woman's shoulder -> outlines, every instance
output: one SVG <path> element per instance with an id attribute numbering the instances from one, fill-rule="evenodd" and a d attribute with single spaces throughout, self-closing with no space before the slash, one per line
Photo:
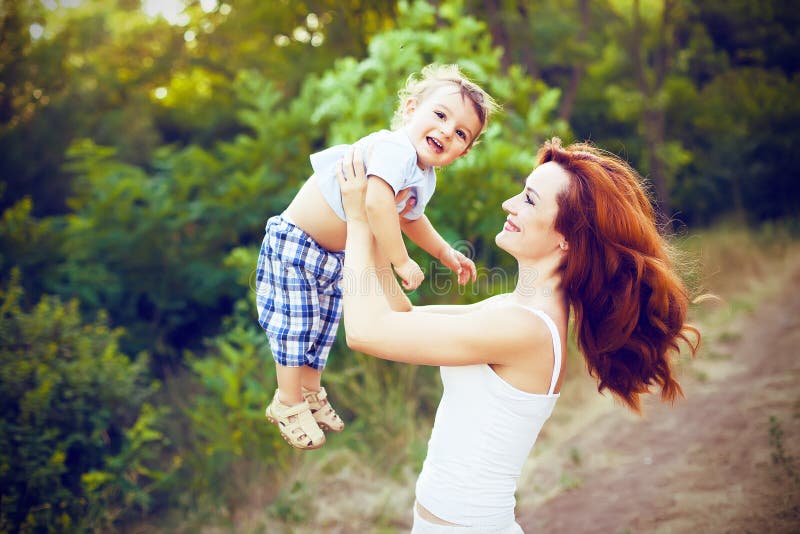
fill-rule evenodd
<path id="1" fill-rule="evenodd" d="M 540 307 L 524 304 L 515 300 L 511 293 L 492 296 L 476 304 L 472 311 L 481 316 L 482 320 L 495 324 L 499 322 L 515 326 L 516 337 L 531 342 L 551 337 L 550 323 L 556 324 L 549 313 Z"/>
<path id="2" fill-rule="evenodd" d="M 526 325 L 520 335 L 532 343 L 536 343 L 555 339 L 560 345 L 566 331 L 566 312 L 555 307 L 545 304 L 527 303 L 518 301 L 510 294 L 504 294 L 485 300 L 485 311 L 489 314 L 493 314 L 502 320 L 511 320 Z"/>

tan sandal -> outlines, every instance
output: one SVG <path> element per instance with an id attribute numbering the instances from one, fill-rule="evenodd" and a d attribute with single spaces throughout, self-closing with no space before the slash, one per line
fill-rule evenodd
<path id="1" fill-rule="evenodd" d="M 277 426 L 283 438 L 293 447 L 305 450 L 317 449 L 325 444 L 326 438 L 311 413 L 309 403 L 305 401 L 293 406 L 288 406 L 280 402 L 277 389 L 272 401 L 265 410 L 265 416 L 269 421 Z"/>
<path id="2" fill-rule="evenodd" d="M 342 432 L 345 426 L 344 423 L 327 400 L 327 394 L 325 388 L 321 387 L 319 391 L 309 390 L 303 387 L 302 393 L 305 400 L 309 405 L 311 413 L 316 421 L 319 427 L 326 431 L 337 432 Z"/>

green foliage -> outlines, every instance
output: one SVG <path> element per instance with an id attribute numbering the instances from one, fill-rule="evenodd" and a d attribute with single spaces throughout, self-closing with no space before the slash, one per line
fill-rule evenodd
<path id="1" fill-rule="evenodd" d="M 10 0 L 0 6 L 0 158 L 3 219 L 0 228 L 0 278 L 13 280 L 3 294 L 2 353 L 2 529 L 23 525 L 28 529 L 113 528 L 138 511 L 152 510 L 162 491 L 172 490 L 180 507 L 209 503 L 231 518 L 251 484 L 268 480 L 269 512 L 291 523 L 307 519 L 301 505 L 315 489 L 307 483 L 281 489 L 278 475 L 299 458 L 261 416 L 274 386 L 274 366 L 255 317 L 252 276 L 265 219 L 283 210 L 311 171 L 307 155 L 335 143 L 351 143 L 371 131 L 389 126 L 405 78 L 429 62 L 456 63 L 503 104 L 478 146 L 439 173 L 437 192 L 426 213 L 447 240 L 477 260 L 481 283 L 457 289 L 450 273 L 412 247 L 431 281 L 413 295 L 416 302 L 469 302 L 512 287 L 513 260 L 492 244 L 504 218 L 499 204 L 517 191 L 542 140 L 556 134 L 568 141 L 588 139 L 625 157 L 665 194 L 681 220 L 705 224 L 724 216 L 756 222 L 793 215 L 800 210 L 799 150 L 798 11 L 788 2 L 648 0 L 521 0 L 221 2 L 207 11 L 201 2 L 189 2 L 180 25 L 144 15 L 137 1 L 84 0 L 76 7 Z M 434 369 L 401 366 L 354 354 L 338 338 L 325 380 L 350 429 L 329 445 L 348 448 L 389 468 L 419 463 L 425 451 L 421 427 L 432 415 L 439 387 Z M 155 387 L 147 382 L 147 358 L 126 358 L 146 349 L 159 376 L 179 375 L 162 395 L 177 405 L 169 419 L 146 403 Z M 753 260 L 739 254 L 734 264 L 749 266 Z"/>
<path id="2" fill-rule="evenodd" d="M 504 110 L 493 121 L 478 145 L 466 156 L 439 172 L 437 194 L 427 210 L 428 215 L 446 239 L 452 242 L 465 239 L 475 245 L 471 252 L 478 261 L 496 260 L 490 247 L 483 248 L 500 227 L 502 215 L 498 207 L 503 199 L 510 197 L 530 170 L 535 150 L 544 139 L 554 135 L 569 135 L 569 126 L 556 118 L 560 91 L 530 78 L 517 66 L 503 73 L 500 62 L 501 50 L 493 46 L 485 24 L 465 12 L 460 2 L 445 2 L 437 9 L 424 2 L 399 2 L 399 27 L 376 35 L 370 43 L 368 56 L 360 62 L 347 57 L 336 62 L 333 68 L 319 77 L 308 76 L 300 95 L 290 103 L 293 109 L 311 110 L 311 126 L 321 133 L 327 132 L 325 145 L 352 142 L 371 131 L 388 127 L 398 102 L 397 93 L 409 75 L 429 62 L 458 63 L 464 71 L 504 105 Z"/>
<path id="3" fill-rule="evenodd" d="M 186 6 L 181 24 L 171 24 L 163 18 L 146 16 L 139 1 L 86 0 L 51 4 L 26 0 L 5 0 L 0 8 L 0 123 L 0 167 L 10 190 L 0 203 L 3 209 L 26 196 L 31 196 L 38 216 L 67 211 L 64 203 L 72 184 L 72 176 L 61 169 L 68 147 L 75 141 L 89 136 L 98 144 L 115 147 L 122 162 L 145 166 L 160 146 L 174 143 L 207 146 L 242 131 L 236 120 L 237 103 L 232 85 L 239 72 L 255 68 L 277 83 L 277 91 L 292 96 L 308 72 L 320 72 L 341 54 L 363 55 L 369 35 L 389 25 L 395 13 L 394 2 L 375 2 L 316 0 L 309 2 L 264 2 L 260 0 L 239 0 L 234 4 L 219 2 L 214 9 L 204 9 L 200 2 L 180 2 Z M 311 38 L 312 34 L 324 38 L 324 45 Z"/>
<path id="4" fill-rule="evenodd" d="M 77 295 L 84 307 L 93 310 L 104 308 L 110 310 L 115 321 L 127 326 L 126 346 L 132 351 L 151 348 L 160 367 L 177 360 L 180 348 L 189 345 L 217 325 L 217 318 L 228 311 L 238 291 L 233 281 L 234 275 L 221 266 L 226 250 L 240 240 L 239 231 L 247 221 L 238 215 L 236 184 L 219 180 L 220 165 L 212 155 L 195 146 L 181 150 L 163 149 L 154 163 L 156 171 L 148 176 L 142 169 L 113 159 L 114 152 L 87 141 L 72 148 L 70 168 L 79 175 L 79 189 L 70 202 L 74 212 L 66 218 L 63 245 L 67 260 L 60 268 L 60 293 L 68 295 Z"/>
<path id="5" fill-rule="evenodd" d="M 361 354 L 344 354 L 342 350 L 335 355 L 339 358 L 346 358 L 346 363 L 337 365 L 341 369 L 325 371 L 323 379 L 330 389 L 332 401 L 341 415 L 349 422 L 347 430 L 340 438 L 348 441 L 346 447 L 364 457 L 366 461 L 388 473 L 401 469 L 410 464 L 419 469 L 425 455 L 419 456 L 419 445 L 427 440 L 430 422 L 439 398 L 438 368 L 405 365 L 384 361 Z"/>
<path id="6" fill-rule="evenodd" d="M 155 495 L 163 496 L 165 491 L 172 487 L 174 473 L 180 466 L 180 456 L 174 456 L 171 463 L 165 463 L 162 455 L 170 442 L 161 428 L 169 410 L 162 408 L 156 408 L 145 402 L 136 420 L 129 428 L 124 429 L 123 442 L 119 452 L 106 458 L 103 468 L 84 473 L 81 477 L 88 505 L 86 520 L 91 526 L 108 528 L 121 519 L 129 519 L 131 511 L 147 512 L 164 506 L 165 502 L 157 503 Z"/>
<path id="7" fill-rule="evenodd" d="M 0 279 L 9 279 L 12 270 L 17 269 L 25 274 L 24 284 L 27 293 L 36 297 L 53 288 L 57 267 L 63 260 L 60 244 L 61 232 L 59 221 L 55 218 L 39 219 L 32 216 L 32 200 L 26 196 L 3 212 L 0 224 Z"/>
<path id="8" fill-rule="evenodd" d="M 156 384 L 147 380 L 145 354 L 132 361 L 117 348 L 121 330 L 111 330 L 102 316 L 94 323 L 82 324 L 76 300 L 63 305 L 57 298 L 44 297 L 28 312 L 21 308 L 22 291 L 16 270 L 0 295 L 0 406 L 3 413 L 0 434 L 0 484 L 3 504 L 0 520 L 4 530 L 65 531 L 83 525 L 108 526 L 125 512 L 144 511 L 151 507 L 150 494 L 164 474 L 155 464 L 164 445 L 163 437 L 155 428 L 160 414 L 144 403 L 156 388 Z"/>
<path id="9" fill-rule="evenodd" d="M 780 72 L 749 68 L 743 68 L 722 73 L 695 94 L 687 94 L 678 105 L 683 107 L 683 113 L 677 115 L 681 129 L 688 126 L 693 133 L 692 149 L 696 152 L 691 165 L 683 172 L 677 173 L 676 199 L 697 219 L 706 223 L 713 214 L 727 211 L 753 223 L 800 212 L 800 192 L 795 171 L 800 163 L 796 143 L 800 135 L 800 73 L 791 78 Z M 735 107 L 736 113 L 724 112 Z"/>
<path id="10" fill-rule="evenodd" d="M 183 444 L 186 449 L 184 476 L 186 487 L 201 500 L 211 498 L 217 506 L 222 505 L 233 514 L 247 488 L 256 480 L 272 469 L 285 465 L 293 450 L 286 445 L 276 428 L 266 422 L 263 412 L 275 388 L 275 368 L 266 345 L 266 339 L 262 332 L 238 326 L 210 341 L 204 358 L 190 358 L 190 366 L 200 388 L 188 403 L 185 415 L 190 424 L 190 438 Z"/>

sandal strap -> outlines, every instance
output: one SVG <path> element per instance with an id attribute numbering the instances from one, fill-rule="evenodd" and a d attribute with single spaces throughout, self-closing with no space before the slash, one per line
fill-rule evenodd
<path id="1" fill-rule="evenodd" d="M 287 406 L 281 403 L 282 408 L 279 416 L 287 418 L 292 416 L 299 415 L 310 410 L 309 403 L 305 400 L 299 404 L 292 406 Z"/>
<path id="2" fill-rule="evenodd" d="M 302 392 L 305 399 L 310 402 L 315 402 L 320 403 L 326 399 L 327 395 L 326 391 L 324 387 L 320 387 L 320 391 L 315 391 L 304 388 L 302 388 Z"/>

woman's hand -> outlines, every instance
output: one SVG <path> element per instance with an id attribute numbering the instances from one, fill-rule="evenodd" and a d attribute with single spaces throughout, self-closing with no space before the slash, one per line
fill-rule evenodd
<path id="1" fill-rule="evenodd" d="M 363 158 L 359 149 L 355 148 L 347 152 L 341 161 L 336 173 L 341 192 L 343 207 L 348 221 L 359 221 L 368 222 L 365 204 L 365 200 L 367 185 L 367 180 Z"/>

